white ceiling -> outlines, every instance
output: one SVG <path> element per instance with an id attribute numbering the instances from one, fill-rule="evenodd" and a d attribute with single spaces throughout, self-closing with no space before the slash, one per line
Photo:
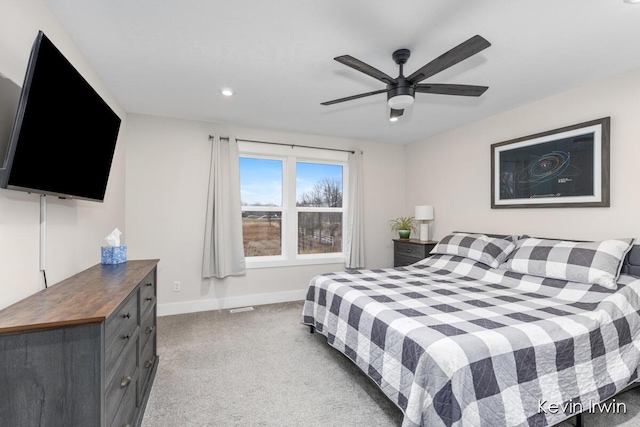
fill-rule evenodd
<path id="1" fill-rule="evenodd" d="M 293 0 L 45 0 L 124 108 L 130 112 L 401 144 L 414 142 L 479 119 L 640 66 L 640 5 L 627 4 L 622 0 Z M 492 47 L 422 82 L 485 85 L 491 88 L 480 98 L 417 94 L 414 106 L 396 123 L 389 122 L 385 93 L 330 106 L 321 106 L 320 102 L 385 88 L 382 83 L 333 60 L 335 56 L 348 54 L 394 77 L 399 73 L 390 56 L 395 49 L 408 48 L 412 53 L 404 71 L 406 75 L 478 33 L 492 43 Z M 217 90 L 225 85 L 235 89 L 236 96 L 224 99 Z"/>

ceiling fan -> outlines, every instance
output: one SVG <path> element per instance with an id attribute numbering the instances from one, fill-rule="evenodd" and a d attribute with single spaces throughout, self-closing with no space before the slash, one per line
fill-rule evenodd
<path id="1" fill-rule="evenodd" d="M 477 34 L 417 70 L 407 77 L 403 76 L 403 67 L 410 56 L 410 49 L 397 49 L 392 55 L 393 60 L 399 67 L 399 74 L 397 78 L 393 78 L 381 71 L 349 55 L 338 56 L 333 59 L 372 77 L 386 84 L 386 89 L 377 90 L 321 103 L 321 105 L 329 105 L 387 92 L 388 105 L 391 107 L 390 120 L 394 121 L 403 115 L 404 109 L 409 107 L 413 104 L 416 92 L 423 93 L 479 97 L 489 88 L 485 86 L 480 86 L 453 84 L 418 84 L 422 81 L 470 57 L 491 46 L 487 40 Z"/>

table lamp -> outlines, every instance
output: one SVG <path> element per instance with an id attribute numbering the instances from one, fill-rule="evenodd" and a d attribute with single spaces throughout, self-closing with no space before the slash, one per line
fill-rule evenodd
<path id="1" fill-rule="evenodd" d="M 433 206 L 425 205 L 423 206 L 416 206 L 414 218 L 421 222 L 420 226 L 419 241 L 429 241 L 429 221 L 434 219 L 434 210 Z"/>

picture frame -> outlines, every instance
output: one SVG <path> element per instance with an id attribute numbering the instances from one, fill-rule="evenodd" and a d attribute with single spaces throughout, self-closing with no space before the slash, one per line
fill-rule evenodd
<path id="1" fill-rule="evenodd" d="M 491 209 L 517 208 L 610 207 L 610 116 L 599 119 L 497 143 L 491 145 Z"/>

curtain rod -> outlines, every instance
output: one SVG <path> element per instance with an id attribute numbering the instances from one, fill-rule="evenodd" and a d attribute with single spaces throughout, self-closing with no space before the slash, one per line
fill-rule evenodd
<path id="1" fill-rule="evenodd" d="M 320 147 L 303 145 L 272 142 L 254 140 L 242 139 L 236 139 L 236 141 L 267 144 L 273 145 L 290 146 L 291 148 L 296 147 L 308 148 L 325 150 L 343 152 L 347 152 L 353 154 L 356 152 L 352 150 L 335 149 L 333 148 Z M 215 135 L 209 135 L 209 139 L 213 139 Z M 220 139 L 229 139 L 229 137 L 225 137 L 221 136 Z"/>

